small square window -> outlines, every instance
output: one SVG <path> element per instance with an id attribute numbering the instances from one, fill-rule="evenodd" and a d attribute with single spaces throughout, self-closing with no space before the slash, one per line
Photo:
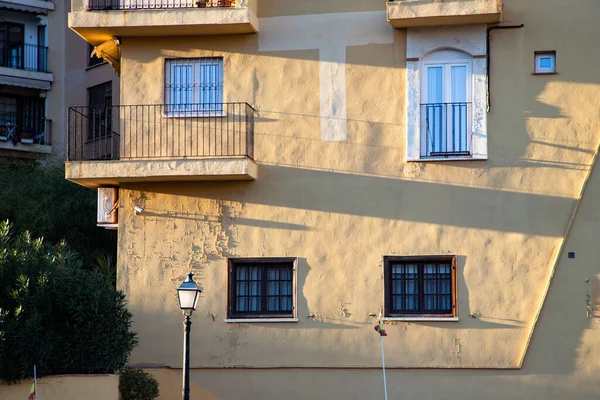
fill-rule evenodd
<path id="1" fill-rule="evenodd" d="M 261 258 L 259 259 L 229 259 L 228 279 L 229 283 L 228 304 L 228 319 L 284 319 L 295 318 L 296 314 L 296 258 Z"/>
<path id="2" fill-rule="evenodd" d="M 543 52 L 535 52 L 535 74 L 551 74 L 556 73 L 556 51 L 547 51 Z"/>
<path id="3" fill-rule="evenodd" d="M 458 316 L 456 300 L 456 261 L 454 256 L 439 256 L 407 257 L 385 256 L 384 260 L 385 300 L 385 317 L 421 318 L 453 318 Z"/>

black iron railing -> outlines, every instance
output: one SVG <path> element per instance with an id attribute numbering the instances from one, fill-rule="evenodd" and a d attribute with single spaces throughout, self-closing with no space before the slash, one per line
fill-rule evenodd
<path id="1" fill-rule="evenodd" d="M 102 10 L 125 10 L 148 9 L 166 9 L 189 8 L 205 8 L 228 7 L 235 7 L 238 0 L 88 0 L 87 7 L 87 11 Z"/>
<path id="2" fill-rule="evenodd" d="M 27 70 L 31 71 L 48 72 L 47 61 L 48 63 L 48 48 L 45 46 L 41 46 L 32 44 L 18 43 L 6 41 L 0 41 L 0 66 L 4 67 Z"/>
<path id="3" fill-rule="evenodd" d="M 471 156 L 471 103 L 463 102 L 456 102 L 454 103 L 430 103 L 421 105 L 421 113 L 422 127 L 425 131 L 425 144 L 426 156 L 437 157 L 446 157 Z"/>
<path id="4" fill-rule="evenodd" d="M 215 104 L 132 105 L 104 107 L 73 107 L 69 108 L 68 131 L 68 157 L 69 161 L 136 159 L 157 159 L 242 156 L 254 158 L 254 120 L 255 110 L 246 103 L 219 103 Z"/>

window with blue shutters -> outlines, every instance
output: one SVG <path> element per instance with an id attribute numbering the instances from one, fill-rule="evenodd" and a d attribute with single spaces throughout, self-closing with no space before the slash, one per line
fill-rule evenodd
<path id="1" fill-rule="evenodd" d="M 222 113 L 223 107 L 223 58 L 209 58 L 179 59 L 166 59 L 165 84 L 165 99 L 166 109 L 169 114 L 175 116 L 180 115 L 184 116 L 203 115 L 218 115 Z"/>

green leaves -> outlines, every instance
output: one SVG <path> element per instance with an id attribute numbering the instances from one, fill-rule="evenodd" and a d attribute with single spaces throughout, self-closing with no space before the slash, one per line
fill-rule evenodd
<path id="1" fill-rule="evenodd" d="M 140 369 L 125 368 L 119 372 L 119 391 L 121 392 L 123 400 L 152 400 L 159 396 L 158 381 L 149 374 Z"/>
<path id="2" fill-rule="evenodd" d="M 0 379 L 11 382 L 32 376 L 34 363 L 38 366 L 38 375 L 63 374 L 113 373 L 124 366 L 131 351 L 137 343 L 135 334 L 130 331 L 132 317 L 126 307 L 125 296 L 115 289 L 111 278 L 97 269 L 84 268 L 81 258 L 64 244 L 50 246 L 41 239 L 34 239 L 27 233 L 12 237 L 10 224 L 4 220 L 0 225 Z"/>
<path id="3" fill-rule="evenodd" d="M 96 224 L 96 192 L 67 181 L 62 165 L 48 165 L 44 166 L 0 161 L 0 220 L 9 219 L 14 225 L 14 230 L 18 232 L 29 231 L 33 237 L 44 237 L 45 241 L 55 244 L 64 241 L 82 257 L 85 266 L 93 267 L 93 262 L 98 250 L 104 250 L 116 255 L 116 232 L 98 228 Z M 7 226 L 0 225 L 0 243 L 8 237 Z"/>

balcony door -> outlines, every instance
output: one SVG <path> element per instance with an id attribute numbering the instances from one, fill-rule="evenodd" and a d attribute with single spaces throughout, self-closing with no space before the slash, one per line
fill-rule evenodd
<path id="1" fill-rule="evenodd" d="M 87 124 L 88 122 L 87 138 L 84 151 L 86 159 L 111 159 L 118 156 L 119 152 L 119 144 L 118 135 L 113 130 L 112 87 L 111 81 L 88 88 L 88 101 Z M 114 116 L 118 118 L 118 111 Z"/>
<path id="2" fill-rule="evenodd" d="M 0 25 L 0 66 L 22 69 L 24 68 L 24 25 L 11 23 L 2 22 Z"/>
<path id="3" fill-rule="evenodd" d="M 421 106 L 422 137 L 421 156 L 425 157 L 436 156 L 450 157 L 455 156 L 469 156 L 471 148 L 471 121 L 471 60 L 469 56 L 458 51 L 442 50 L 429 55 L 423 63 Z"/>
<path id="4" fill-rule="evenodd" d="M 99 139 L 110 135 L 112 131 L 112 118 L 111 114 L 112 100 L 112 82 L 108 82 L 88 88 L 88 105 L 89 109 L 88 114 L 88 123 L 89 127 L 88 132 L 88 141 Z"/>

